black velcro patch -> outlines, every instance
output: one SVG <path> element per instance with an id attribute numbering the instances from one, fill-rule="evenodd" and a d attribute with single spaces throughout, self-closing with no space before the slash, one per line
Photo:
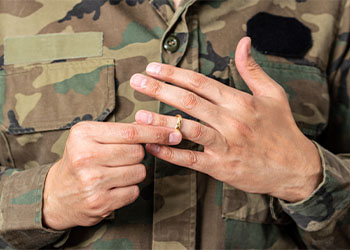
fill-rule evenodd
<path id="1" fill-rule="evenodd" d="M 253 47 L 261 53 L 292 58 L 303 58 L 307 52 L 312 46 L 311 30 L 298 20 L 294 18 L 273 15 L 265 12 L 260 12 L 251 18 L 247 23 L 247 35 L 251 38 Z"/>

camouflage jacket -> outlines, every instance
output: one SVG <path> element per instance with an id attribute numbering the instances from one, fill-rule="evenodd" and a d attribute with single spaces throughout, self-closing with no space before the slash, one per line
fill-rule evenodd
<path id="1" fill-rule="evenodd" d="M 0 0 L 0 161 L 1 165 L 0 194 L 0 234 L 2 247 L 27 248 L 67 248 L 71 247 L 102 249 L 158 249 L 311 248 L 350 248 L 350 0 L 184 0 L 175 12 L 171 0 Z M 129 85 L 129 79 L 134 73 L 145 72 L 146 65 L 154 60 L 199 72 L 242 91 L 249 91 L 238 74 L 233 60 L 237 42 L 247 34 L 252 37 L 253 45 L 252 54 L 261 67 L 286 90 L 295 119 L 302 132 L 315 142 L 319 150 L 324 171 L 323 182 L 308 199 L 297 203 L 287 203 L 266 195 L 248 194 L 197 172 L 176 166 L 146 155 L 144 160 L 148 172 L 146 180 L 140 184 L 140 196 L 133 204 L 115 211 L 113 215 L 92 227 L 77 227 L 67 231 L 54 231 L 42 226 L 42 192 L 46 175 L 51 165 L 61 157 L 70 127 L 79 121 L 88 120 L 115 122 L 133 122 L 135 113 L 140 108 L 171 115 L 180 111 L 134 91 Z M 182 147 L 201 150 L 200 146 L 184 141 Z M 163 45 L 170 36 L 173 40 L 171 51 L 165 49 Z"/>

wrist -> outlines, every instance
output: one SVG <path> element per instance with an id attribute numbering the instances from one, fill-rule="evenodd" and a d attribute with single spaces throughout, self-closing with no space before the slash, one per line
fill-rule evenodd
<path id="1" fill-rule="evenodd" d="M 288 178 L 288 181 L 283 184 L 285 184 L 280 195 L 276 197 L 286 201 L 294 203 L 302 201 L 306 199 L 311 196 L 314 191 L 315 191 L 322 181 L 323 177 L 323 172 L 319 153 L 316 147 L 313 142 L 307 139 L 304 149 L 302 153 L 301 161 L 299 161 L 298 167 L 295 168 L 296 172 L 294 173 L 293 178 Z"/>
<path id="2" fill-rule="evenodd" d="M 45 181 L 43 195 L 42 219 L 42 222 L 43 226 L 49 229 L 58 230 L 63 230 L 67 228 L 65 228 L 61 227 L 59 222 L 62 221 L 57 215 L 56 211 L 58 207 L 54 203 L 57 203 L 52 195 L 54 194 L 55 178 L 56 174 L 55 173 L 56 168 L 60 165 L 60 161 L 58 161 L 50 168 Z"/>

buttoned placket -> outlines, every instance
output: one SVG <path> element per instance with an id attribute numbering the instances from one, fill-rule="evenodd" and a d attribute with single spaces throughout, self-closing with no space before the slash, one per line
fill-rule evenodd
<path id="1" fill-rule="evenodd" d="M 153 225 L 153 249 L 165 249 L 169 248 L 184 249 L 194 249 L 196 245 L 196 223 L 197 201 L 197 191 L 196 172 L 189 169 L 174 165 L 159 159 L 155 159 L 154 176 L 154 202 Z M 196 49 L 197 53 L 197 60 L 193 60 L 193 51 L 188 51 L 190 31 L 193 27 L 192 22 L 188 23 L 187 16 L 190 6 L 194 4 L 195 0 L 188 0 L 183 1 L 175 12 L 171 4 L 164 5 L 164 1 L 155 0 L 151 0 L 150 3 L 168 26 L 161 40 L 161 59 L 163 63 L 179 66 L 193 70 L 198 70 L 198 49 Z M 159 105 L 159 113 L 173 116 L 178 113 L 186 114 L 162 102 Z M 198 146 L 191 142 L 184 142 L 186 148 L 194 149 Z M 189 62 L 194 61 L 195 65 L 182 63 L 183 57 L 189 58 Z"/>

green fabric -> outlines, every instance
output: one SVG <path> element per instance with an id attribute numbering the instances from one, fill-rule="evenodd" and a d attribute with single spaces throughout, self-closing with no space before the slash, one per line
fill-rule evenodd
<path id="1" fill-rule="evenodd" d="M 54 84 L 54 87 L 57 92 L 61 94 L 65 94 L 71 89 L 72 89 L 77 93 L 87 96 L 93 91 L 96 85 L 100 80 L 100 74 L 103 69 L 112 65 L 104 65 L 91 72 L 84 74 L 79 74 L 75 75 L 71 78 Z"/>
<path id="2" fill-rule="evenodd" d="M 3 107 L 5 103 L 6 99 L 6 82 L 5 73 L 4 71 L 0 71 L 0 123 L 2 123 L 4 119 L 4 112 Z"/>
<path id="3" fill-rule="evenodd" d="M 50 61 L 62 59 L 72 58 L 93 57 L 102 55 L 103 32 L 85 32 L 85 33 L 69 34 L 61 34 L 57 33 L 41 35 L 18 37 L 13 37 L 5 39 L 4 44 L 5 64 L 15 64 Z"/>

